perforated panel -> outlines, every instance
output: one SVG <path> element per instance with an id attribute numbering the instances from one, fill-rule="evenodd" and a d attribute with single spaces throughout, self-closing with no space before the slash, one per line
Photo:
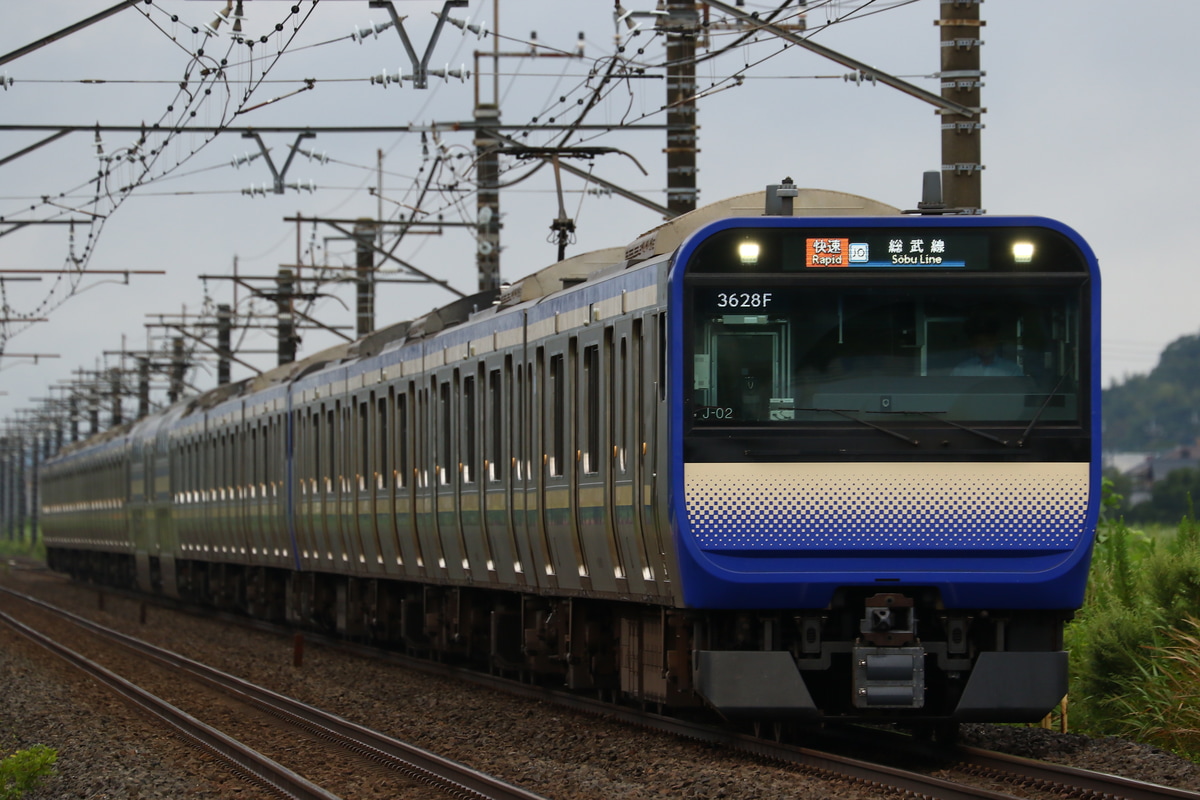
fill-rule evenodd
<path id="1" fill-rule="evenodd" d="M 1089 492 L 1089 466 L 1085 463 L 1026 464 L 732 464 L 686 464 L 685 469 L 686 508 L 692 534 L 702 548 L 712 550 L 880 549 L 927 550 L 1053 550 L 1073 548 L 1083 533 Z"/>

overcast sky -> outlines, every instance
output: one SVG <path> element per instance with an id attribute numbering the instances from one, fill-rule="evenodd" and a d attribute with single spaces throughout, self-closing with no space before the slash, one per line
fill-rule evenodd
<path id="1" fill-rule="evenodd" d="M 0 165 L 0 269 L 56 269 L 77 259 L 91 270 L 163 270 L 166 275 L 86 276 L 74 284 L 47 274 L 40 282 L 3 282 L 5 317 L 48 317 L 48 322 L 7 325 L 6 353 L 57 354 L 57 359 L 0 359 L 0 418 L 8 418 L 78 371 L 121 363 L 115 352 L 161 346 L 144 327 L 156 315 L 196 314 L 215 303 L 236 303 L 241 315 L 270 309 L 218 275 L 268 276 L 296 260 L 353 265 L 353 251 L 328 227 L 283 222 L 292 215 L 346 218 L 404 213 L 409 205 L 456 222 L 474 219 L 469 167 L 472 134 L 447 130 L 440 134 L 323 134 L 301 145 L 330 159 L 326 164 L 297 155 L 284 181 L 316 185 L 316 191 L 245 195 L 242 190 L 272 181 L 262 157 L 236 169 L 231 163 L 259 148 L 237 134 L 152 136 L 136 151 L 137 133 L 74 132 Z M 1199 168 L 1192 144 L 1198 124 L 1194 32 L 1200 28 L 1200 3 L 1151 0 L 1118 8 L 1081 0 L 995 0 L 982 5 L 984 50 L 983 204 L 989 214 L 1035 214 L 1061 219 L 1091 241 L 1104 273 L 1103 381 L 1150 371 L 1165 344 L 1200 329 L 1194 264 Z M 422 126 L 472 118 L 476 81 L 436 80 L 428 91 L 370 83 L 369 76 L 413 71 L 395 29 L 356 42 L 345 37 L 389 17 L 363 0 L 307 1 L 246 0 L 244 30 L 257 46 L 233 43 L 226 23 L 215 38 L 191 33 L 225 7 L 224 0 L 153 0 L 0 66 L 0 125 L 380 126 Z M 921 173 L 941 164 L 939 120 L 932 106 L 886 87 L 846 82 L 847 68 L 765 36 L 700 65 L 699 88 L 715 90 L 698 101 L 701 205 L 791 177 L 801 186 L 845 191 L 909 209 L 919 200 Z M 500 1 L 502 51 L 527 51 L 532 30 L 545 46 L 573 53 L 583 32 L 583 58 L 502 59 L 499 83 L 502 122 L 573 122 L 615 50 L 612 5 L 602 0 Z M 935 92 L 939 65 L 938 2 L 810 2 L 807 23 L 815 41 Z M 502 277 L 513 280 L 555 260 L 549 225 L 558 212 L 551 171 L 544 168 L 503 192 Z M 580 166 L 665 205 L 664 133 L 624 131 L 570 141 L 623 150 Z M 568 254 L 627 243 L 661 218 L 623 198 L 581 193 L 582 180 L 565 177 L 566 205 L 579 230 Z M 645 78 L 613 84 L 586 122 L 661 124 L 663 40 L 649 33 L 621 39 L 627 56 L 648 67 Z M 0 56 L 113 6 L 116 0 L 41 0 L 6 4 Z M 450 228 L 441 236 L 411 236 L 395 254 L 469 294 L 476 289 L 475 242 L 467 229 Z M 382 285 L 376 324 L 411 318 L 454 298 L 436 285 Z M 493 41 L 447 26 L 431 53 L 431 66 L 473 69 L 473 51 L 493 49 Z M 428 44 L 440 2 L 395 0 L 418 53 Z M 351 289 L 326 288 L 313 313 L 331 325 L 354 325 Z M 44 140 L 54 131 L 0 131 L 0 161 Z M 451 15 L 496 30 L 492 2 L 472 0 Z M 263 134 L 273 161 L 281 168 L 295 135 Z M 328 334 L 305 332 L 302 356 L 335 342 Z M 245 350 L 275 350 L 270 337 L 248 333 Z M 94 224 L 11 226 L 11 221 L 94 220 Z M 98 153 L 109 159 L 110 173 L 97 200 Z M 443 155 L 429 192 L 419 197 L 441 145 Z M 534 131 L 530 144 L 558 144 L 553 132 Z M 192 375 L 202 389 L 216 383 L 209 367 Z M 505 180 L 525 176 L 529 168 L 509 160 Z M 654 0 L 622 0 L 632 10 L 649 11 Z M 478 91 L 492 95 L 491 59 Z M 247 353 L 244 359 L 267 368 L 274 357 Z M 383 201 L 369 191 L 379 180 L 382 155 Z M 224 57 L 226 82 L 211 71 Z"/>

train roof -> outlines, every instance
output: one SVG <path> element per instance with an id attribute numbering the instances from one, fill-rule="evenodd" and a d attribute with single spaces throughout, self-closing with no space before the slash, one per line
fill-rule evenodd
<path id="1" fill-rule="evenodd" d="M 708 223 L 724 218 L 763 216 L 767 201 L 767 190 L 760 190 L 743 194 L 707 205 L 671 219 L 637 237 L 624 247 L 613 247 L 576 255 L 547 267 L 515 282 L 500 295 L 500 305 L 507 305 L 534 300 L 587 280 L 608 269 L 626 267 L 675 251 L 689 235 Z M 793 202 L 793 216 L 890 216 L 902 214 L 900 209 L 862 196 L 830 190 L 799 188 Z"/>
<path id="2" fill-rule="evenodd" d="M 412 320 L 401 321 L 378 330 L 354 342 L 344 342 L 250 378 L 217 387 L 184 401 L 178 417 L 185 418 L 195 412 L 210 410 L 239 397 L 256 395 L 270 389 L 289 385 L 304 377 L 336 365 L 372 358 L 378 354 L 436 334 L 463 323 L 479 312 L 533 302 L 610 272 L 619 271 L 674 252 L 695 231 L 712 221 L 732 217 L 753 217 L 765 214 L 768 191 L 759 190 L 718 201 L 665 221 L 624 245 L 574 255 L 537 271 L 497 291 L 487 291 L 460 298 Z M 793 216 L 899 216 L 900 209 L 865 197 L 833 190 L 798 188 L 793 203 Z M 127 435 L 135 423 L 128 423 L 90 438 L 86 444 L 93 445 Z"/>

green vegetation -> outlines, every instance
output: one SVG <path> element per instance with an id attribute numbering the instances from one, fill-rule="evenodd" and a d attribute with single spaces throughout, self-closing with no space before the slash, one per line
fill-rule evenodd
<path id="1" fill-rule="evenodd" d="M 1067 630 L 1067 645 L 1072 654 L 1071 698 L 1072 728 L 1093 734 L 1119 736 L 1146 742 L 1200 761 L 1200 625 L 1200 527 L 1190 509 L 1176 529 L 1150 533 L 1133 529 L 1121 518 L 1109 517 L 1100 524 L 1085 606 Z M 1106 506 L 1110 513 L 1120 502 L 1106 480 Z"/>
<path id="2" fill-rule="evenodd" d="M 1131 507 L 1123 503 L 1119 512 L 1128 523 L 1142 525 L 1173 525 L 1188 514 L 1190 497 L 1200 497 L 1200 470 L 1189 468 L 1180 468 L 1172 471 L 1152 486 L 1150 499 Z M 1127 497 L 1133 488 L 1130 477 L 1110 470 L 1105 474 L 1113 484 L 1115 492 Z"/>
<path id="3" fill-rule="evenodd" d="M 0 761 L 0 800 L 19 800 L 27 792 L 39 786 L 48 778 L 55 774 L 54 766 L 59 753 L 55 749 L 39 744 L 24 750 L 19 750 Z"/>
<path id="4" fill-rule="evenodd" d="M 45 546 L 40 536 L 31 541 L 31 537 L 25 536 L 17 539 L 0 538 L 0 558 L 12 556 L 25 556 L 45 560 Z"/>
<path id="5" fill-rule="evenodd" d="M 1178 338 L 1165 348 L 1157 365 L 1149 374 L 1131 376 L 1103 391 L 1104 443 L 1106 450 L 1134 452 L 1155 451 L 1195 442 L 1200 436 L 1200 353 L 1200 333 Z"/>

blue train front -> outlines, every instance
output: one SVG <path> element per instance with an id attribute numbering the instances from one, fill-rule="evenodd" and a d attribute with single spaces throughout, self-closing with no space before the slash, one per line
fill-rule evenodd
<path id="1" fill-rule="evenodd" d="M 698 231 L 679 249 L 670 277 L 671 337 L 669 360 L 671 503 L 685 607 L 708 610 L 693 636 L 696 690 L 725 715 L 760 718 L 826 716 L 912 719 L 1033 721 L 1047 713 L 1066 694 L 1067 656 L 1062 647 L 1062 627 L 1082 601 L 1099 501 L 1098 272 L 1091 250 L 1072 230 L 1050 220 L 1029 218 L 945 218 L 815 219 L 766 217 L 722 220 Z"/>

